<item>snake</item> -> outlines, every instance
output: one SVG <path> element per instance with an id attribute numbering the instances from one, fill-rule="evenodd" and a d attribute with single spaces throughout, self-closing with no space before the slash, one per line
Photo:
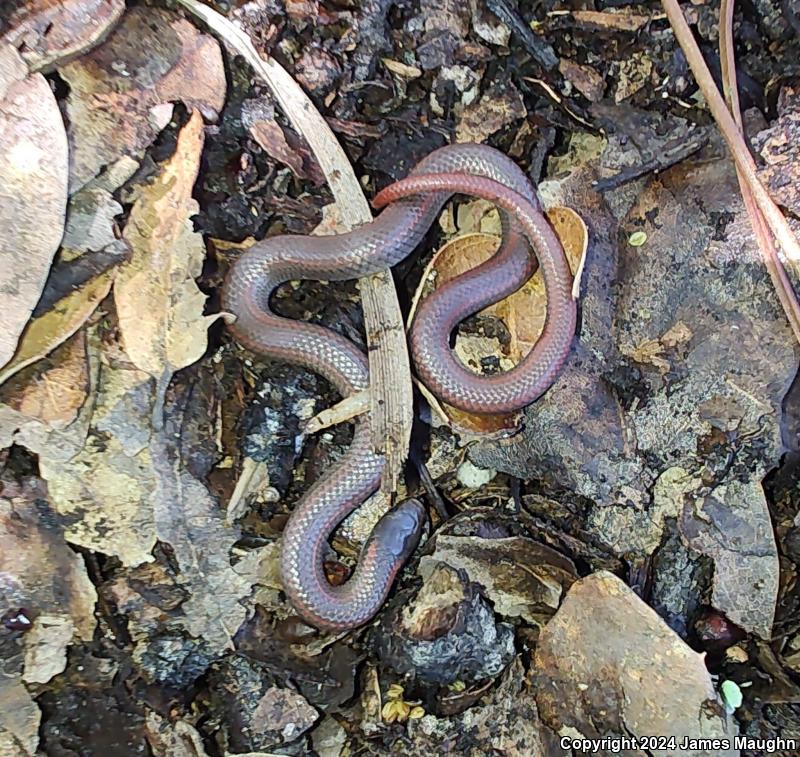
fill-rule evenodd
<path id="1" fill-rule="evenodd" d="M 269 297 L 280 284 L 294 280 L 340 281 L 364 277 L 398 264 L 418 247 L 452 194 L 466 194 L 492 201 L 500 211 L 503 240 L 493 257 L 441 285 L 419 304 L 410 330 L 409 349 L 418 377 L 441 401 L 466 412 L 484 415 L 514 412 L 532 403 L 551 386 L 568 356 L 576 329 L 577 307 L 572 291 L 572 276 L 561 243 L 544 215 L 533 185 L 515 162 L 501 152 L 484 144 L 456 144 L 439 148 L 420 161 L 409 175 L 378 193 L 372 205 L 383 210 L 374 220 L 346 233 L 327 236 L 277 235 L 255 243 L 233 263 L 222 288 L 222 309 L 236 317 L 230 327 L 237 340 L 247 348 L 266 357 L 299 365 L 324 377 L 344 399 L 370 387 L 367 357 L 353 342 L 324 326 L 282 317 L 272 310 Z M 378 489 L 385 460 L 373 447 L 370 415 L 366 413 L 356 417 L 352 441 L 342 458 L 313 482 L 294 507 L 283 532 L 280 563 L 283 591 L 299 616 L 314 627 L 330 632 L 357 628 L 370 620 L 386 600 L 396 575 L 418 545 L 426 520 L 425 507 L 414 498 L 394 506 L 379 520 L 364 545 L 349 579 L 339 585 L 331 585 L 323 570 L 331 535 L 341 521 Z M 512 370 L 481 376 L 466 368 L 450 348 L 450 335 L 461 321 L 518 290 L 539 266 L 548 298 L 544 330 L 531 351 Z"/>

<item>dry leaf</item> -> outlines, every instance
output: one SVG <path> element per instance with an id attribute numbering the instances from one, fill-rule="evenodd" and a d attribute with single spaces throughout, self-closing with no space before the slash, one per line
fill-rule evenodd
<path id="1" fill-rule="evenodd" d="M 623 11 L 617 12 L 613 10 L 602 12 L 585 10 L 573 11 L 572 17 L 583 26 L 594 27 L 602 29 L 611 29 L 621 31 L 636 31 L 650 21 L 651 17 L 639 14 L 634 14 Z"/>
<path id="2" fill-rule="evenodd" d="M 226 81 L 220 49 L 216 41 L 200 32 L 190 23 L 167 11 L 139 6 L 130 9 L 106 41 L 88 54 L 60 69 L 60 74 L 69 85 L 70 93 L 66 101 L 71 151 L 70 186 L 73 191 L 97 175 L 104 165 L 114 162 L 124 155 L 137 156 L 151 143 L 163 124 L 165 113 L 159 106 L 178 100 L 214 119 L 224 104 Z"/>
<path id="3" fill-rule="evenodd" d="M 89 49 L 103 39 L 125 10 L 124 0 L 28 0 L 13 12 L 8 19 L 8 31 L 2 39 L 17 48 L 30 71 L 48 71 L 60 63 L 73 58 Z"/>
<path id="4" fill-rule="evenodd" d="M 456 127 L 456 141 L 460 143 L 469 142 L 483 143 L 490 136 L 509 124 L 526 116 L 527 112 L 521 94 L 511 83 L 502 86 L 493 86 L 483 95 L 479 101 L 463 109 Z"/>
<path id="5" fill-rule="evenodd" d="M 30 321 L 22 335 L 17 351 L 12 360 L 0 372 L 0 385 L 20 370 L 45 356 L 71 336 L 84 324 L 110 290 L 115 271 L 108 271 L 92 280 L 77 291 L 59 301 L 53 309 Z"/>
<path id="6" fill-rule="evenodd" d="M 0 174 L 3 178 L 0 188 L 0 290 L 3 294 L 3 315 L 0 333 L 0 365 L 5 365 L 13 356 L 20 336 L 40 295 L 63 232 L 67 195 L 67 143 L 60 111 L 49 85 L 41 74 L 27 75 L 27 68 L 15 49 L 0 43 Z"/>
<path id="7" fill-rule="evenodd" d="M 684 322 L 678 321 L 658 339 L 649 339 L 634 347 L 629 347 L 624 344 L 620 346 L 620 351 L 637 362 L 644 364 L 650 364 L 658 368 L 661 373 L 667 373 L 672 367 L 670 361 L 664 357 L 665 350 L 674 348 L 689 341 L 692 336 L 692 332 Z"/>
<path id="8" fill-rule="evenodd" d="M 173 722 L 160 716 L 153 710 L 147 712 L 146 725 L 146 735 L 154 757 L 207 757 L 202 738 L 196 729 L 186 721 L 178 719 Z"/>
<path id="9" fill-rule="evenodd" d="M 780 577 L 779 558 L 768 505 L 760 481 L 751 479 L 746 481 L 736 480 L 717 487 L 706 496 L 691 498 L 685 505 L 680 527 L 685 539 L 693 549 L 713 559 L 715 568 L 713 581 L 712 604 L 740 627 L 765 639 L 771 638 Z"/>
<path id="10" fill-rule="evenodd" d="M 36 754 L 39 741 L 38 730 L 41 718 L 40 711 L 18 676 L 12 676 L 7 673 L 0 678 L 0 754 L 24 757 L 32 757 Z"/>
<path id="11" fill-rule="evenodd" d="M 47 360 L 43 361 L 0 390 L 0 447 L 5 448 L 17 444 L 55 461 L 65 461 L 77 454 L 82 448 L 89 429 L 93 404 L 93 389 L 96 385 L 99 362 L 94 351 L 86 348 L 86 334 L 78 333 Z M 70 380 L 70 376 L 76 379 L 77 386 L 70 390 L 62 410 L 55 410 L 50 398 L 51 386 Z M 81 394 L 85 398 L 81 404 Z"/>
<path id="12" fill-rule="evenodd" d="M 618 82 L 614 97 L 617 104 L 630 97 L 644 87 L 650 84 L 653 67 L 653 60 L 644 52 L 632 53 L 630 58 L 616 63 Z"/>
<path id="13" fill-rule="evenodd" d="M 0 500 L 0 573 L 2 580 L 4 601 L 9 607 L 29 608 L 36 613 L 32 627 L 24 636 L 25 654 L 24 681 L 44 684 L 63 670 L 66 664 L 66 650 L 75 635 L 85 642 L 92 638 L 95 626 L 94 611 L 96 592 L 87 574 L 82 558 L 67 546 L 62 531 L 46 507 L 47 492 L 40 482 L 32 480 L 20 485 L 3 482 L 3 496 Z"/>
<path id="14" fill-rule="evenodd" d="M 421 558 L 418 570 L 424 581 L 428 579 L 436 565 L 443 563 L 456 570 L 463 570 L 471 581 L 478 583 L 491 601 L 496 612 L 506 617 L 521 617 L 531 624 L 541 625 L 555 613 L 565 591 L 577 577 L 575 566 L 567 559 L 551 548 L 525 537 L 487 538 L 438 533 L 434 552 Z"/>
<path id="15" fill-rule="evenodd" d="M 32 376 L 24 375 L 9 383 L 0 390 L 0 400 L 5 404 L 22 415 L 52 426 L 63 428 L 75 421 L 86 399 L 89 386 L 89 372 L 85 336 L 82 332 L 69 340 L 53 354 L 51 365 L 44 366 Z"/>
<path id="16" fill-rule="evenodd" d="M 153 382 L 147 374 L 121 361 L 114 353 L 115 346 L 106 344 L 100 356 L 101 364 L 96 388 L 91 395 L 94 401 L 87 438 L 78 451 L 66 459 L 54 456 L 49 447 L 40 452 L 40 470 L 48 485 L 53 508 L 67 521 L 66 537 L 71 542 L 104 554 L 117 556 L 124 565 L 135 565 L 152 560 L 151 552 L 156 540 L 152 506 L 148 506 L 155 486 L 155 478 L 147 446 L 150 434 L 149 421 L 152 406 Z M 89 339 L 90 350 L 97 351 L 96 336 Z"/>
<path id="17" fill-rule="evenodd" d="M 132 209 L 124 234 L 132 249 L 131 259 L 118 275 L 113 292 L 125 351 L 135 365 L 163 383 L 177 370 L 196 361 L 206 350 L 208 324 L 218 316 L 202 316 L 206 297 L 195 284 L 195 278 L 200 274 L 205 253 L 202 236 L 193 231 L 191 217 L 199 210 L 192 191 L 198 170 L 203 141 L 203 123 L 199 112 L 195 111 L 180 133 L 175 153 L 163 167 L 157 179 L 142 189 Z"/>
<path id="18" fill-rule="evenodd" d="M 402 78 L 409 79 L 419 78 L 423 73 L 421 69 L 415 66 L 411 66 L 401 62 L 388 58 L 382 58 L 381 60 L 388 70 Z"/>
<path id="19" fill-rule="evenodd" d="M 165 432 L 153 434 L 149 448 L 156 477 L 155 487 L 151 494 L 158 539 L 171 545 L 180 570 L 179 578 L 188 592 L 188 598 L 182 605 L 185 626 L 190 634 L 205 641 L 215 652 L 232 647 L 232 639 L 247 614 L 241 600 L 252 591 L 252 582 L 231 567 L 229 553 L 239 536 L 238 530 L 226 525 L 223 511 L 202 482 L 181 467 L 173 436 Z"/>
<path id="20" fill-rule="evenodd" d="M 242 113 L 242 121 L 253 137 L 271 158 L 288 166 L 294 175 L 301 179 L 309 179 L 317 186 L 321 186 L 325 180 L 318 164 L 304 143 L 292 131 L 284 129 L 276 120 L 274 106 L 266 97 L 245 104 Z"/>
<path id="21" fill-rule="evenodd" d="M 81 283 L 68 279 L 60 291 L 53 274 L 37 305 L 34 316 L 25 329 L 14 357 L 0 373 L 0 385 L 20 370 L 45 356 L 75 333 L 89 318 L 110 290 L 116 270 L 112 267 Z M 123 212 L 122 206 L 110 194 L 131 176 L 138 165 L 128 159 L 122 159 L 104 174 L 71 196 L 67 209 L 66 225 L 57 259 L 57 266 L 73 262 L 85 255 L 81 262 L 88 274 L 95 269 L 93 265 L 104 253 L 113 251 L 108 260 L 119 258 L 126 245 L 115 235 L 116 217 Z M 48 300 L 56 300 L 54 305 L 49 304 Z"/>
<path id="22" fill-rule="evenodd" d="M 562 59 L 559 64 L 559 70 L 566 79 L 583 95 L 592 102 L 596 102 L 602 99 L 606 86 L 604 78 L 589 66 L 578 64 L 567 59 Z"/>
<path id="23" fill-rule="evenodd" d="M 292 741 L 311 727 L 319 717 L 319 713 L 311 707 L 303 696 L 296 692 L 286 688 L 272 686 L 266 690 L 256 706 L 252 716 L 250 727 L 259 734 L 272 735 L 279 743 Z"/>
<path id="24" fill-rule="evenodd" d="M 25 671 L 22 679 L 28 683 L 46 683 L 65 670 L 67 661 L 67 648 L 72 639 L 75 629 L 71 618 L 60 615 L 40 615 L 33 623 L 25 638 Z"/>
<path id="25" fill-rule="evenodd" d="M 71 196 L 67 211 L 67 217 L 60 256 L 61 260 L 73 259 L 83 252 L 101 250 L 115 243 L 114 225 L 116 217 L 122 214 L 123 208 L 112 196 L 110 191 L 104 187 L 88 185 Z"/>

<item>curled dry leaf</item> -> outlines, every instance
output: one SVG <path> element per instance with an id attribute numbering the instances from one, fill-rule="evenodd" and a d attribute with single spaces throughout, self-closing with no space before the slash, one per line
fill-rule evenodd
<path id="1" fill-rule="evenodd" d="M 114 271 L 109 271 L 93 279 L 73 293 L 59 301 L 53 309 L 30 321 L 22 335 L 17 351 L 12 359 L 0 372 L 0 385 L 19 371 L 45 356 L 70 337 L 83 325 L 110 291 L 114 275 Z"/>
<path id="2" fill-rule="evenodd" d="M 154 711 L 150 710 L 147 714 L 145 727 L 147 739 L 155 757 L 207 757 L 202 738 L 197 730 L 190 724 L 184 720 L 177 719 L 173 722 L 160 716 Z"/>
<path id="3" fill-rule="evenodd" d="M 725 716 L 702 656 L 691 649 L 629 588 L 612 574 L 602 571 L 574 583 L 558 612 L 541 633 L 536 651 L 534 664 L 536 697 L 546 723 L 563 734 L 567 730 L 591 738 L 612 734 L 635 736 L 674 736 L 679 743 L 684 737 L 732 738 L 733 726 Z M 707 751 L 686 750 L 680 754 L 705 755 Z"/>
<path id="4" fill-rule="evenodd" d="M 620 31 L 635 32 L 652 20 L 650 16 L 630 13 L 623 11 L 619 13 L 612 8 L 609 12 L 581 10 L 572 12 L 572 16 L 579 26 L 591 28 L 606 29 Z"/>
<path id="5" fill-rule="evenodd" d="M 435 550 L 432 555 L 423 556 L 420 562 L 419 571 L 424 581 L 428 579 L 437 564 L 443 563 L 454 569 L 464 571 L 470 580 L 481 585 L 498 614 L 508 617 L 520 617 L 530 623 L 541 625 L 556 612 L 563 593 L 577 577 L 575 566 L 566 558 L 551 548 L 525 537 L 488 538 L 439 534 L 436 539 Z"/>
<path id="6" fill-rule="evenodd" d="M 125 0 L 34 0 L 22 4 L 8 18 L 8 30 L 2 39 L 18 49 L 30 71 L 47 71 L 89 49 L 102 40 L 125 11 Z"/>
<path id="7" fill-rule="evenodd" d="M 193 111 L 191 118 L 179 135 L 175 153 L 167 162 L 156 180 L 142 189 L 131 211 L 124 235 L 132 249 L 131 259 L 118 276 L 114 290 L 114 295 L 125 351 L 136 366 L 162 382 L 162 388 L 174 371 L 190 364 L 199 358 L 207 347 L 207 325 L 217 317 L 203 317 L 205 298 L 193 279 L 200 274 L 205 251 L 202 236 L 193 231 L 191 217 L 198 212 L 198 204 L 191 196 L 198 170 L 203 141 L 203 121 L 198 111 Z"/>
<path id="8" fill-rule="evenodd" d="M 15 50 L 6 44 L 0 44 L 0 175 L 3 179 L 0 189 L 0 289 L 3 293 L 3 318 L 0 330 L 0 365 L 4 365 L 13 357 L 20 336 L 40 295 L 63 232 L 67 195 L 67 141 L 59 108 L 47 82 L 40 73 L 28 75 L 26 66 Z"/>
<path id="9" fill-rule="evenodd" d="M 538 270 L 522 288 L 503 300 L 480 311 L 479 315 L 490 316 L 501 320 L 509 332 L 510 340 L 507 346 L 501 345 L 499 339 L 472 335 L 457 335 L 455 351 L 464 364 L 479 373 L 482 359 L 489 355 L 497 358 L 502 369 L 507 370 L 515 365 L 530 352 L 543 330 L 546 314 L 546 294 L 542 274 Z M 494 254 L 501 240 L 493 234 L 475 232 L 454 238 L 440 249 L 429 263 L 414 299 L 416 304 L 433 282 L 439 286 L 484 262 Z M 580 216 L 569 208 L 558 207 L 547 210 L 547 215 L 561 241 L 577 284 L 580 280 L 580 271 L 588 243 L 588 231 Z M 515 426 L 515 414 L 492 416 L 475 416 L 445 405 L 442 409 L 451 422 L 463 432 L 484 434 L 499 433 Z M 480 201 L 459 208 L 457 223 L 461 230 L 494 228 L 498 222 L 494 211 L 487 217 L 486 212 L 491 204 Z"/>
<path id="10" fill-rule="evenodd" d="M 99 173 L 103 166 L 125 155 L 136 156 L 148 147 L 169 117 L 160 106 L 178 100 L 214 119 L 224 104 L 226 83 L 221 53 L 216 41 L 198 31 L 192 24 L 170 12 L 152 8 L 136 7 L 129 10 L 105 42 L 80 59 L 61 67 L 60 73 L 71 89 L 66 101 L 71 152 L 70 187 L 74 191 Z"/>

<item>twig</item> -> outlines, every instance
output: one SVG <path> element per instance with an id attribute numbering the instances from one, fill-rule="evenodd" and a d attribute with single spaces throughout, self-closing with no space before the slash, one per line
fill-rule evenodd
<path id="1" fill-rule="evenodd" d="M 745 143 L 740 129 L 727 107 L 704 60 L 685 18 L 676 0 L 661 0 L 677 40 L 683 50 L 691 69 L 722 135 L 733 156 L 740 179 L 748 186 L 755 204 L 763 215 L 764 222 L 768 226 L 784 253 L 786 260 L 800 272 L 800 246 L 785 218 L 766 190 L 758 177 L 755 163 Z M 782 264 L 773 244 L 769 242 L 764 250 L 764 261 L 796 338 L 800 342 L 800 307 Z"/>
<path id="2" fill-rule="evenodd" d="M 413 398 L 410 367 L 401 313 L 391 276 L 387 271 L 359 280 L 369 351 L 373 447 L 387 457 L 382 484 L 383 491 L 394 491 L 409 445 L 413 415 Z M 332 131 L 313 103 L 285 69 L 272 59 L 259 55 L 246 33 L 223 16 L 197 0 L 176 0 L 179 4 L 196 16 L 248 61 L 257 74 L 268 84 L 277 101 L 295 129 L 305 138 L 326 177 L 344 225 L 351 228 L 372 221 L 370 208 L 350 163 Z"/>
<path id="3" fill-rule="evenodd" d="M 622 169 L 612 176 L 594 181 L 593 188 L 598 192 L 606 192 L 619 187 L 648 173 L 663 171 L 675 164 L 682 161 L 705 146 L 708 141 L 708 131 L 701 129 L 696 130 L 680 139 L 662 146 L 660 151 L 637 165 Z"/>
<path id="4" fill-rule="evenodd" d="M 370 410 L 370 389 L 365 389 L 344 399 L 332 406 L 318 413 L 306 423 L 303 433 L 310 435 L 330 427 L 352 419 Z"/>

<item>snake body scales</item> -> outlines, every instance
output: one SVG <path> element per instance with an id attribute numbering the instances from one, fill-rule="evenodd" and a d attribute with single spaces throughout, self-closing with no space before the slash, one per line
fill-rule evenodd
<path id="1" fill-rule="evenodd" d="M 223 308 L 237 317 L 231 328 L 238 341 L 259 354 L 303 366 L 325 377 L 344 398 L 369 386 L 367 357 L 347 339 L 323 327 L 277 316 L 270 308 L 269 298 L 279 284 L 295 279 L 342 280 L 363 277 L 398 263 L 416 248 L 453 192 L 491 199 L 501 211 L 504 241 L 492 258 L 440 287 L 423 301 L 416 314 L 410 336 L 410 349 L 417 373 L 432 392 L 447 403 L 470 413 L 487 414 L 515 411 L 533 402 L 552 384 L 569 352 L 576 326 L 576 306 L 571 292 L 572 278 L 561 245 L 543 215 L 533 187 L 513 161 L 488 146 L 464 144 L 444 147 L 430 154 L 403 180 L 378 193 L 375 206 L 387 206 L 375 220 L 348 233 L 332 236 L 276 236 L 257 243 L 234 263 L 223 288 Z M 329 537 L 340 522 L 378 488 L 384 460 L 372 450 L 369 414 L 356 419 L 353 440 L 344 458 L 311 486 L 294 509 L 283 533 L 281 568 L 284 590 L 301 618 L 323 630 L 344 630 L 364 624 L 375 614 L 387 596 L 398 570 L 417 546 L 425 518 L 424 507 L 412 499 L 390 510 L 378 523 L 366 543 L 351 577 L 341 586 L 331 586 L 322 567 Z M 461 320 L 519 289 L 535 271 L 537 258 L 544 277 L 548 308 L 543 333 L 531 352 L 510 371 L 490 376 L 479 376 L 466 369 L 448 347 L 451 333 Z"/>

